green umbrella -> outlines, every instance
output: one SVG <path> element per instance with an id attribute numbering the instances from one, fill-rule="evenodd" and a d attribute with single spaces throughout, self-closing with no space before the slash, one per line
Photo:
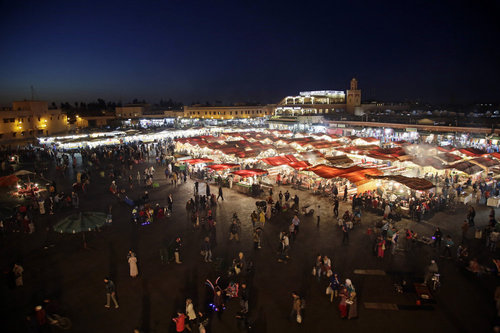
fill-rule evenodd
<path id="1" fill-rule="evenodd" d="M 105 213 L 97 212 L 82 212 L 70 215 L 64 218 L 60 221 L 53 227 L 54 231 L 61 233 L 69 233 L 73 234 L 81 232 L 83 233 L 84 247 L 86 248 L 85 232 L 93 230 L 98 228 L 106 224 L 107 216 Z"/>

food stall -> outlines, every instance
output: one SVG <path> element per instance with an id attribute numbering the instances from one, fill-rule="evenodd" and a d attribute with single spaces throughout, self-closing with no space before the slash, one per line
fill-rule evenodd
<path id="1" fill-rule="evenodd" d="M 232 176 L 229 170 L 240 168 L 240 164 L 230 163 L 225 163 L 221 164 L 214 164 L 205 166 L 209 171 L 209 179 L 216 179 L 220 180 L 220 184 L 227 187 L 232 188 Z"/>
<path id="2" fill-rule="evenodd" d="M 254 196 L 260 194 L 261 190 L 260 182 L 259 178 L 267 173 L 267 171 L 260 169 L 245 169 L 243 170 L 236 170 L 231 173 L 238 177 L 235 178 L 236 184 L 234 184 L 234 187 L 238 192 Z"/>
<path id="3" fill-rule="evenodd" d="M 326 179 L 337 178 L 343 178 L 348 180 L 347 187 L 348 185 L 348 194 L 349 196 L 353 195 L 357 193 L 362 193 L 367 190 L 367 185 L 362 188 L 362 192 L 360 190 L 355 184 L 367 184 L 366 180 L 367 180 L 367 175 L 382 175 L 383 173 L 376 168 L 365 168 L 358 166 L 354 166 L 347 168 L 343 168 L 333 167 L 322 164 L 305 169 L 306 171 L 310 171 L 321 177 Z M 339 187 L 338 191 L 340 196 L 343 196 L 343 189 Z"/>

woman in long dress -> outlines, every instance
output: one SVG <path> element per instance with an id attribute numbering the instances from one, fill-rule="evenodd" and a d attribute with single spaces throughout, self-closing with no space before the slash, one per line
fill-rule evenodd
<path id="1" fill-rule="evenodd" d="M 138 276 L 137 258 L 136 257 L 133 253 L 128 260 L 130 269 L 130 276 L 134 278 Z"/>
<path id="2" fill-rule="evenodd" d="M 266 211 L 265 216 L 267 219 L 268 220 L 270 220 L 272 215 L 272 204 L 268 202 L 266 207 Z"/>
<path id="3" fill-rule="evenodd" d="M 356 292 L 351 292 L 349 300 L 348 319 L 353 319 L 357 318 L 358 314 L 357 313 L 357 297 Z"/>

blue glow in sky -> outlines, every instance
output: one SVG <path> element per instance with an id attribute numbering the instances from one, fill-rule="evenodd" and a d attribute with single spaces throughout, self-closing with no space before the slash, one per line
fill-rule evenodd
<path id="1" fill-rule="evenodd" d="M 358 78 L 364 97 L 386 100 L 419 100 L 435 102 L 467 102 L 499 99 L 500 83 L 500 26 L 495 15 L 499 12 L 499 2 L 421 1 L 412 4 L 402 1 L 344 1 L 340 2 L 244 1 L 67 1 L 1 1 L 0 40 L 0 103 L 7 104 L 16 99 L 30 98 L 30 86 L 35 86 L 36 98 L 51 101 L 87 101 L 99 98 L 127 102 L 137 98 L 154 102 L 162 98 L 170 98 L 188 103 L 208 100 L 277 102 L 283 97 L 303 90 L 326 89 L 347 89 L 349 80 L 354 76 Z"/>

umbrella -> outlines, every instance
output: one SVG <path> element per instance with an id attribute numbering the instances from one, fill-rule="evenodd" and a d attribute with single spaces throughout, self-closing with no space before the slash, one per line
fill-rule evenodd
<path id="1" fill-rule="evenodd" d="M 35 173 L 27 170 L 19 170 L 14 173 L 14 175 L 18 176 L 31 175 Z"/>
<path id="2" fill-rule="evenodd" d="M 60 221 L 53 227 L 54 231 L 61 233 L 70 233 L 74 234 L 77 233 L 82 232 L 83 236 L 84 246 L 86 248 L 85 232 L 93 230 L 105 225 L 108 216 L 104 213 L 98 212 L 81 212 L 74 214 L 70 215 L 64 218 Z"/>
<path id="3" fill-rule="evenodd" d="M 0 178 L 0 187 L 9 187 L 15 185 L 19 180 L 19 179 L 16 175 L 12 174 L 12 175 L 1 177 Z"/>

